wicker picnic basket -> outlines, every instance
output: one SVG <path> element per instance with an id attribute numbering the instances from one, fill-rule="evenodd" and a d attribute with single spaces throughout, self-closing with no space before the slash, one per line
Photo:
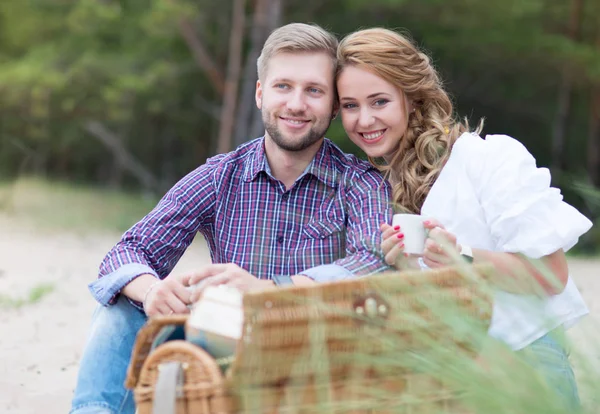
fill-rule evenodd
<path id="1" fill-rule="evenodd" d="M 202 349 L 185 341 L 168 341 L 149 354 L 150 346 L 161 326 L 185 324 L 186 315 L 152 318 L 138 335 L 130 364 L 126 386 L 133 389 L 139 414 L 168 413 L 157 406 L 162 395 L 157 391 L 162 372 L 175 363 L 180 371 L 168 380 L 174 387 L 176 406 L 173 411 L 178 414 L 259 413 L 297 412 L 306 413 L 334 412 L 339 413 L 467 413 L 459 402 L 463 391 L 454 384 L 443 383 L 437 374 L 461 353 L 472 360 L 489 325 L 492 311 L 492 295 L 485 281 L 491 275 L 491 267 L 477 265 L 422 271 L 397 272 L 306 287 L 293 287 L 246 294 L 243 299 L 244 332 L 230 366 L 225 369 Z M 456 317 L 469 329 L 456 329 Z"/>

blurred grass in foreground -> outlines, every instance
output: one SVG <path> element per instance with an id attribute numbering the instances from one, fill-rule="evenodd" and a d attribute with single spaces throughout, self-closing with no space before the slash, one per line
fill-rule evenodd
<path id="1" fill-rule="evenodd" d="M 273 412 L 273 407 L 285 407 L 284 412 L 312 413 L 383 414 L 505 414 L 558 414 L 575 412 L 560 406 L 560 397 L 555 389 L 548 386 L 548 381 L 561 381 L 563 372 L 548 367 L 527 351 L 513 352 L 487 334 L 493 288 L 489 282 L 472 274 L 468 265 L 441 281 L 431 276 L 434 272 L 412 271 L 363 279 L 366 286 L 321 285 L 305 290 L 294 289 L 248 301 L 252 304 L 246 314 L 250 321 L 241 361 L 237 364 L 234 390 L 242 399 L 247 414 Z M 556 332 L 556 341 L 566 341 L 573 360 L 577 360 L 577 379 L 585 414 L 598 413 L 598 406 L 593 399 L 600 381 L 597 352 L 587 353 L 583 345 L 591 345 L 594 350 L 600 342 L 600 331 L 589 329 L 585 344 L 573 343 Z M 385 317 L 354 313 L 347 303 L 362 303 L 363 292 L 377 300 L 376 304 L 385 304 Z M 562 355 L 543 347 L 538 355 L 561 365 Z M 287 390 L 280 401 L 276 387 L 286 383 Z"/>
<path id="2" fill-rule="evenodd" d="M 158 200 L 133 192 L 129 194 L 125 192 L 82 186 L 55 181 L 49 181 L 38 178 L 24 177 L 12 182 L 0 182 L 0 213 L 5 213 L 12 217 L 32 222 L 36 227 L 49 230 L 62 229 L 79 232 L 90 230 L 123 232 L 149 212 L 156 204 Z"/>

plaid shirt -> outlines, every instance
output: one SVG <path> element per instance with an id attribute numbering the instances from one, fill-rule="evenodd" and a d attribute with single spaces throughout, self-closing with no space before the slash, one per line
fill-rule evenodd
<path id="1" fill-rule="evenodd" d="M 343 152 L 330 141 L 326 139 L 307 169 L 287 191 L 281 182 L 272 177 L 264 151 L 264 138 L 258 138 L 243 145 L 234 151 L 209 158 L 206 163 L 187 175 L 172 188 L 149 214 L 127 231 L 102 261 L 98 280 L 90 284 L 90 290 L 99 303 L 106 305 L 114 303 L 123 287 L 137 276 L 148 273 L 162 279 L 169 275 L 197 233 L 202 233 L 208 243 L 213 263 L 235 263 L 257 277 L 269 280 L 274 275 L 291 275 L 302 274 L 320 282 L 373 273 L 389 269 L 382 258 L 379 246 L 381 238 L 380 223 L 391 221 L 390 188 L 379 172 L 367 163 Z"/>

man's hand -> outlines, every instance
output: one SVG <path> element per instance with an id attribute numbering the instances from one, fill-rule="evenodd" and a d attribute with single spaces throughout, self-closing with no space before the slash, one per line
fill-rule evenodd
<path id="1" fill-rule="evenodd" d="M 147 316 L 178 314 L 189 313 L 189 309 L 187 305 L 191 304 L 191 292 L 186 288 L 187 282 L 184 278 L 170 275 L 163 280 L 159 281 L 152 285 L 146 296 L 144 303 L 144 309 Z"/>
<path id="2" fill-rule="evenodd" d="M 209 286 L 226 285 L 234 287 L 243 292 L 262 290 L 270 288 L 275 286 L 273 282 L 269 280 L 261 280 L 251 274 L 245 270 L 236 265 L 231 263 L 225 264 L 211 264 L 200 271 L 186 278 L 190 286 L 201 283 L 201 285 L 193 291 L 191 301 L 194 302 L 198 300 L 201 295 L 203 290 Z"/>
<path id="3" fill-rule="evenodd" d="M 441 223 L 433 219 L 429 219 L 424 222 L 424 227 L 429 230 L 425 243 L 425 247 L 422 258 L 425 264 L 431 268 L 437 268 L 446 266 L 457 263 L 457 256 L 461 250 L 457 244 L 457 239 L 455 235 L 447 231 Z"/>

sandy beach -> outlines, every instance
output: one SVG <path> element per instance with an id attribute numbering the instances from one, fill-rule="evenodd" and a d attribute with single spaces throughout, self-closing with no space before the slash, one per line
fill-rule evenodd
<path id="1" fill-rule="evenodd" d="M 29 224 L 18 221 L 0 212 L 0 292 L 4 299 L 0 311 L 0 392 L 0 412 L 26 414 L 41 413 L 50 414 L 67 413 L 76 378 L 78 363 L 95 303 L 87 289 L 87 284 L 94 279 L 101 259 L 118 239 L 119 233 L 97 233 L 84 235 L 63 231 L 40 230 Z M 600 316 L 600 280 L 597 276 L 600 270 L 600 260 L 571 259 L 571 273 L 587 301 L 591 314 L 568 333 L 578 347 L 586 353 L 586 365 L 600 363 L 600 349 L 592 344 L 598 344 L 599 334 L 598 323 Z M 180 262 L 175 271 L 182 272 L 200 267 L 210 261 L 209 254 L 200 235 Z M 24 299 L 34 290 L 49 291 L 37 301 L 18 303 L 19 298 Z M 600 406 L 600 398 L 583 391 L 587 406 Z M 588 341 L 591 332 L 596 341 Z M 576 359 L 575 366 L 584 364 Z"/>

